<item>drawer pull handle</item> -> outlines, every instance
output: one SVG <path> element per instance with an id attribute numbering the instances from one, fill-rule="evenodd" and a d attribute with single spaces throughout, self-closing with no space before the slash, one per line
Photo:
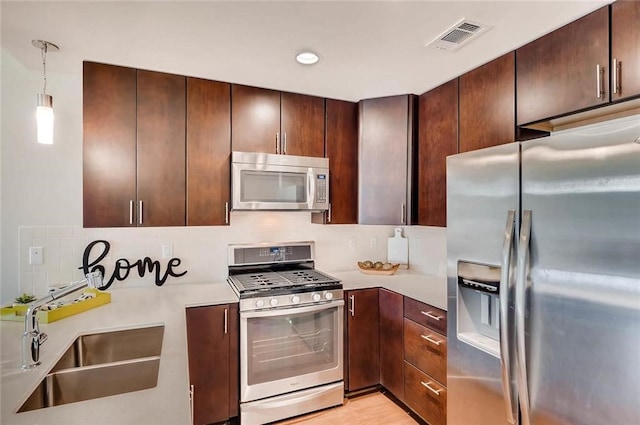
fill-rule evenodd
<path id="1" fill-rule="evenodd" d="M 428 341 L 437 346 L 439 346 L 441 345 L 441 341 L 436 340 L 431 337 L 432 336 L 426 335 L 421 335 L 421 339 L 422 338 Z"/>
<path id="2" fill-rule="evenodd" d="M 421 315 L 422 314 L 434 320 L 439 321 L 440 321 L 442 317 L 441 316 L 437 316 L 430 312 L 421 311 Z"/>
<path id="3" fill-rule="evenodd" d="M 430 384 L 433 382 L 424 383 L 426 382 L 420 381 L 421 384 L 428 389 L 433 393 L 438 396 L 439 396 L 443 389 L 437 389 L 433 388 Z"/>

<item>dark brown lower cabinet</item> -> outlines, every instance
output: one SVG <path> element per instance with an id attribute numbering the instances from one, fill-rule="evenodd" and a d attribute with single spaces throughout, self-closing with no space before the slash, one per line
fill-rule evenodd
<path id="1" fill-rule="evenodd" d="M 404 373 L 403 350 L 403 296 L 385 289 L 379 289 L 379 326 L 380 348 L 380 384 L 393 394 L 399 400 L 404 401 Z"/>
<path id="2" fill-rule="evenodd" d="M 443 386 L 434 379 L 409 363 L 405 361 L 405 404 L 431 425 L 446 425 L 446 406 L 447 392 L 446 387 Z"/>
<path id="3" fill-rule="evenodd" d="M 346 336 L 345 357 L 345 387 L 347 391 L 355 391 L 378 385 L 380 381 L 379 334 L 378 288 L 368 289 L 345 291 Z"/>
<path id="4" fill-rule="evenodd" d="M 238 304 L 232 304 L 187 308 L 186 313 L 189 370 L 189 379 L 191 388 L 193 424 L 200 425 L 222 422 L 238 415 L 239 399 L 239 378 L 238 359 L 239 347 Z"/>

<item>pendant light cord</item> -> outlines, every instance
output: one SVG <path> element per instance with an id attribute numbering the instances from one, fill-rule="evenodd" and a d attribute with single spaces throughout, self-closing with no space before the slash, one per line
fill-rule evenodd
<path id="1" fill-rule="evenodd" d="M 41 50 L 41 54 L 43 63 L 43 75 L 44 79 L 43 94 L 46 94 L 47 81 L 46 68 L 46 55 L 48 46 L 46 42 L 45 41 L 44 45 Z"/>

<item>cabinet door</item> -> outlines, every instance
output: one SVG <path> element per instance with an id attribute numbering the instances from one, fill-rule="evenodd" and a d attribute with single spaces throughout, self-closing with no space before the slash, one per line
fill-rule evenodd
<path id="1" fill-rule="evenodd" d="M 526 124 L 562 115 L 600 105 L 609 101 L 608 83 L 602 81 L 609 81 L 609 18 L 608 5 L 524 46 L 517 50 L 517 119 L 518 125 Z M 597 65 L 604 71 L 604 75 L 598 76 Z M 597 91 L 599 85 L 602 92 Z"/>
<path id="2" fill-rule="evenodd" d="M 185 119 L 186 77 L 150 71 L 138 70 L 137 96 L 137 198 L 138 226 L 185 226 L 185 204 L 186 192 L 185 169 Z"/>
<path id="3" fill-rule="evenodd" d="M 459 151 L 464 152 L 494 146 L 515 141 L 515 53 L 511 52 L 503 56 L 477 68 L 459 77 Z"/>
<path id="4" fill-rule="evenodd" d="M 400 400 L 404 400 L 404 373 L 403 350 L 403 296 L 385 289 L 379 289 L 379 337 L 381 342 L 380 347 L 380 384 L 388 390 L 396 397 Z"/>
<path id="5" fill-rule="evenodd" d="M 406 396 L 405 401 L 410 408 L 431 425 L 446 425 L 447 421 L 447 388 L 436 381 L 430 376 L 405 361 L 405 392 Z M 478 423 L 487 423 L 485 422 L 475 422 Z"/>
<path id="6" fill-rule="evenodd" d="M 106 227 L 135 226 L 134 204 L 136 200 L 136 69 L 89 62 L 83 62 L 83 227 Z"/>
<path id="7" fill-rule="evenodd" d="M 618 0 L 611 5 L 611 52 L 612 62 L 615 62 L 617 70 L 612 67 L 612 83 L 611 92 L 613 101 L 621 100 L 640 95 L 640 1 Z"/>
<path id="8" fill-rule="evenodd" d="M 389 225 L 412 224 L 411 191 L 412 163 L 414 146 L 413 142 L 414 96 L 407 95 L 364 100 L 360 102 L 359 180 L 359 208 L 359 224 L 384 224 Z"/>
<path id="9" fill-rule="evenodd" d="M 230 84 L 187 77 L 187 221 L 186 225 L 220 225 L 229 223 L 228 216 L 230 196 L 230 157 L 231 147 Z"/>
<path id="10" fill-rule="evenodd" d="M 325 221 L 331 224 L 356 224 L 358 216 L 357 202 L 358 196 L 358 107 L 356 103 L 338 100 L 326 99 L 326 155 L 329 159 L 330 167 L 329 192 L 330 200 L 330 208 Z"/>
<path id="11" fill-rule="evenodd" d="M 285 92 L 281 92 L 281 121 L 282 153 L 291 155 L 321 157 L 325 155 L 324 137 L 325 129 L 325 102 L 324 98 Z"/>
<path id="12" fill-rule="evenodd" d="M 272 90 L 233 84 L 232 89 L 232 150 L 246 152 L 257 152 L 276 153 L 276 146 L 279 146 L 280 118 L 280 92 Z"/>
<path id="13" fill-rule="evenodd" d="M 198 425 L 224 421 L 237 415 L 238 394 L 238 364 L 237 355 L 238 349 L 237 304 L 215 306 L 187 308 L 186 313 L 189 371 L 189 380 L 193 390 L 193 423 Z"/>
<path id="14" fill-rule="evenodd" d="M 418 224 L 422 225 L 446 227 L 446 156 L 458 153 L 458 78 L 420 96 L 419 101 L 419 159 L 418 163 L 419 187 L 419 193 Z"/>
<path id="15" fill-rule="evenodd" d="M 348 345 L 348 379 L 347 390 L 354 391 L 379 384 L 379 336 L 378 293 L 378 289 L 351 290 L 346 292 Z"/>

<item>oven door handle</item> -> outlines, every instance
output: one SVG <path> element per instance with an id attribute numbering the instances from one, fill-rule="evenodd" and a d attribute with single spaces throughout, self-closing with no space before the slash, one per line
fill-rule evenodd
<path id="1" fill-rule="evenodd" d="M 305 306 L 289 308 L 278 308 L 255 311 L 242 312 L 240 313 L 242 317 L 247 318 L 268 317 L 281 316 L 293 314 L 314 312 L 336 307 L 344 306 L 344 300 L 335 300 L 319 304 L 315 304 L 310 306 Z"/>

